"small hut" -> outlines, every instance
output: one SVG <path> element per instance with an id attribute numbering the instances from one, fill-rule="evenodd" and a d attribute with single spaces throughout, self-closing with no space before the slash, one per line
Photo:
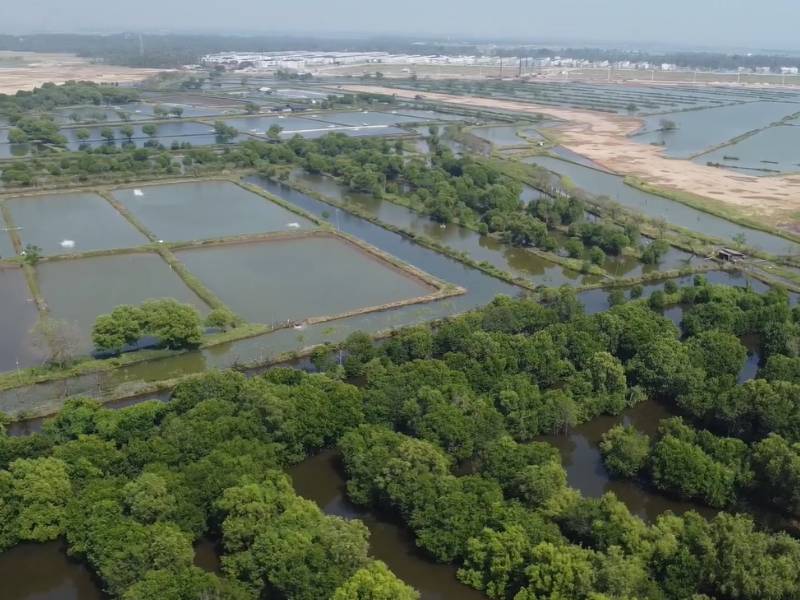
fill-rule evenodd
<path id="1" fill-rule="evenodd" d="M 742 260 L 746 258 L 746 255 L 743 253 L 733 249 L 723 247 L 717 250 L 717 257 L 721 260 L 729 262 L 737 262 Z"/>

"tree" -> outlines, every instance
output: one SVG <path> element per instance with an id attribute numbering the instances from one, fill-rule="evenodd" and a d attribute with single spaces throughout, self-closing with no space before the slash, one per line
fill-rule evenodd
<path id="1" fill-rule="evenodd" d="M 17 522 L 20 539 L 40 542 L 53 540 L 63 533 L 66 507 L 72 496 L 72 487 L 64 461 L 49 456 L 48 458 L 22 459 L 14 461 L 10 466 L 13 497 L 19 511 Z"/>
<path id="2" fill-rule="evenodd" d="M 205 324 L 208 327 L 224 329 L 236 327 L 241 321 L 241 319 L 227 307 L 219 307 L 212 310 L 206 317 Z"/>
<path id="3" fill-rule="evenodd" d="M 30 334 L 33 346 L 44 355 L 47 363 L 57 367 L 64 367 L 74 360 L 79 351 L 81 337 L 77 326 L 72 323 L 43 316 L 32 329 Z"/>
<path id="4" fill-rule="evenodd" d="M 273 141 L 280 141 L 280 135 L 284 128 L 276 124 L 272 124 L 269 128 L 266 133 L 268 138 Z"/>
<path id="5" fill-rule="evenodd" d="M 418 600 L 419 594 L 414 589 L 407 585 L 391 572 L 383 562 L 373 561 L 367 566 L 357 571 L 350 579 L 337 589 L 331 600 Z"/>
<path id="6" fill-rule="evenodd" d="M 649 454 L 650 446 L 649 436 L 638 431 L 632 426 L 617 425 L 604 434 L 600 446 L 606 467 L 614 475 L 622 477 L 635 477 L 645 465 Z"/>
<path id="7" fill-rule="evenodd" d="M 42 257 L 43 250 L 39 246 L 28 243 L 25 247 L 22 253 L 23 254 L 25 263 L 29 265 L 34 266 L 39 263 Z"/>
<path id="8" fill-rule="evenodd" d="M 158 129 L 156 124 L 149 123 L 142 126 L 142 132 L 149 137 L 152 138 L 156 136 Z"/>
<path id="9" fill-rule="evenodd" d="M 147 524 L 162 520 L 170 516 L 176 509 L 176 498 L 169 492 L 166 480 L 157 474 L 153 473 L 143 473 L 135 479 L 124 486 L 123 493 L 126 505 L 132 516 L 140 522 Z"/>
<path id="10" fill-rule="evenodd" d="M 659 122 L 659 127 L 661 131 L 673 131 L 678 128 L 676 122 L 670 119 L 662 118 Z"/>
<path id="11" fill-rule="evenodd" d="M 133 137 L 135 132 L 133 126 L 129 125 L 124 125 L 120 128 L 120 132 L 129 142 Z"/>
<path id="12" fill-rule="evenodd" d="M 20 144 L 28 142 L 30 138 L 27 133 L 18 127 L 14 127 L 9 130 L 8 135 L 8 141 L 13 144 Z"/>
<path id="13" fill-rule="evenodd" d="M 148 300 L 141 305 L 143 323 L 142 330 L 147 333 L 158 337 L 162 344 L 174 349 L 198 346 L 202 339 L 201 319 L 197 309 L 188 304 L 183 304 L 173 299 Z"/>
<path id="14" fill-rule="evenodd" d="M 170 108 L 170 114 L 176 117 L 177 118 L 181 118 L 184 112 L 184 108 L 180 106 L 174 106 Z"/>
<path id="15" fill-rule="evenodd" d="M 85 128 L 79 128 L 75 133 L 76 138 L 80 141 L 85 141 L 89 139 L 91 135 L 90 130 Z"/>
<path id="16" fill-rule="evenodd" d="M 558 547 L 550 543 L 541 543 L 532 550 L 530 566 L 525 570 L 525 586 L 514 596 L 515 600 L 536 600 L 543 599 L 562 600 L 573 599 L 577 600 L 586 599 L 593 588 L 596 575 L 592 564 L 594 556 L 591 551 L 572 545 Z"/>
<path id="17" fill-rule="evenodd" d="M 247 114 L 256 114 L 260 112 L 260 107 L 256 104 L 252 102 L 249 102 L 245 104 L 245 110 Z"/>
<path id="18" fill-rule="evenodd" d="M 93 327 L 92 336 L 93 343 L 98 350 L 104 351 L 119 352 L 126 346 L 137 342 L 142 336 L 142 331 L 144 315 L 141 309 L 126 305 L 122 305 L 115 308 L 110 314 L 98 316 Z"/>
<path id="19" fill-rule="evenodd" d="M 106 140 L 106 142 L 110 143 L 114 141 L 115 137 L 114 130 L 110 127 L 103 127 L 100 133 L 101 137 Z"/>
<path id="20" fill-rule="evenodd" d="M 694 366 L 703 368 L 709 377 L 718 377 L 724 375 L 737 376 L 741 370 L 747 355 L 747 350 L 738 338 L 731 333 L 713 329 L 701 332 L 689 339 L 686 344 L 691 362 Z"/>
<path id="21" fill-rule="evenodd" d="M 225 143 L 232 141 L 239 133 L 235 127 L 227 125 L 224 121 L 219 120 L 214 122 L 213 126 L 216 137 L 218 138 L 220 142 Z"/>

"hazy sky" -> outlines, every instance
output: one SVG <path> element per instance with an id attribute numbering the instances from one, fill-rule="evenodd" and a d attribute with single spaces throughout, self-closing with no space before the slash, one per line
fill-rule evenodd
<path id="1" fill-rule="evenodd" d="M 525 38 L 533 42 L 540 40 L 646 42 L 691 46 L 724 46 L 737 48 L 776 48 L 799 49 L 800 0 L 669 0 L 658 2 L 648 0 L 410 0 L 395 2 L 372 0 L 160 0 L 0 0 L 0 32 L 159 30 L 268 33 L 273 32 L 329 32 L 422 34 Z"/>

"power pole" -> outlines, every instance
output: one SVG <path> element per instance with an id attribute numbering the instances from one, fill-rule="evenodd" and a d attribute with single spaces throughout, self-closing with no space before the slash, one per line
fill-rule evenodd
<path id="1" fill-rule="evenodd" d="M 139 48 L 140 56 L 144 56 L 144 44 L 143 37 L 142 33 L 139 33 Z"/>

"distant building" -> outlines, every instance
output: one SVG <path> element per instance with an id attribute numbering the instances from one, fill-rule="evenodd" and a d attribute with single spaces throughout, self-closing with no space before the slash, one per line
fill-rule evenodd
<path id="1" fill-rule="evenodd" d="M 799 70 L 798 67 L 781 67 L 780 70 L 781 74 L 786 75 L 797 75 Z"/>

